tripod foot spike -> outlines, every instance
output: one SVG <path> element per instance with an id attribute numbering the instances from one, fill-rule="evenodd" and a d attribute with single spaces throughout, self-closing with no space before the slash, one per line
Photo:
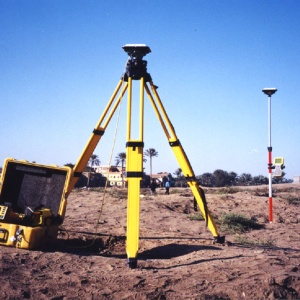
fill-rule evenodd
<path id="1" fill-rule="evenodd" d="M 129 269 L 133 269 L 137 268 L 137 258 L 128 258 L 127 263 L 127 267 L 131 268 Z"/>
<path id="2" fill-rule="evenodd" d="M 225 242 L 225 236 L 221 236 L 219 235 L 215 237 L 214 236 L 214 241 L 215 243 L 224 244 Z"/>

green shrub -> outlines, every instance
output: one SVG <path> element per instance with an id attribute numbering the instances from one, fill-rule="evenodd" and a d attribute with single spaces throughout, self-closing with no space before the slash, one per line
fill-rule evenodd
<path id="1" fill-rule="evenodd" d="M 188 218 L 193 221 L 196 220 L 198 220 L 203 221 L 204 219 L 203 215 L 201 215 L 203 214 L 199 212 L 191 215 L 188 215 Z"/>
<path id="2" fill-rule="evenodd" d="M 182 189 L 171 188 L 173 189 L 171 190 L 170 188 L 170 193 L 171 191 L 173 195 L 174 194 L 182 193 Z"/>
<path id="3" fill-rule="evenodd" d="M 258 224 L 255 219 L 248 218 L 240 214 L 236 214 L 231 213 L 224 215 L 221 219 L 221 226 L 223 230 L 226 230 L 230 232 L 242 232 L 247 231 L 253 229 L 259 229 L 264 227 L 264 225 Z"/>
<path id="4" fill-rule="evenodd" d="M 271 247 L 269 246 L 274 246 L 274 242 L 270 239 L 264 240 L 260 240 L 252 241 L 247 238 L 248 237 L 238 235 L 238 236 L 235 237 L 235 240 L 237 243 L 250 245 L 259 246 L 266 246 Z"/>
<path id="5" fill-rule="evenodd" d="M 218 194 L 232 194 L 236 193 L 240 191 L 238 188 L 234 187 L 222 187 L 224 188 L 219 188 L 218 190 Z"/>

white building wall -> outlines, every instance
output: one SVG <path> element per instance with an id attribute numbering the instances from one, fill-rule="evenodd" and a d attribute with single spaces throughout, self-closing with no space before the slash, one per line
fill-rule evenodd
<path id="1" fill-rule="evenodd" d="M 293 183 L 298 184 L 300 184 L 300 176 L 294 176 L 293 179 Z"/>

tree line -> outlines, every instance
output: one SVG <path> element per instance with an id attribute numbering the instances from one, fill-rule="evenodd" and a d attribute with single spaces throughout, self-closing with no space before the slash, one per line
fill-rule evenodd
<path id="1" fill-rule="evenodd" d="M 235 172 L 232 171 L 228 172 L 221 169 L 216 169 L 213 173 L 207 172 L 196 176 L 196 179 L 199 185 L 206 187 L 213 187 L 236 186 L 244 186 L 261 185 L 265 185 L 269 183 L 269 178 L 263 175 L 253 176 L 249 173 L 243 173 L 239 175 Z M 170 173 L 167 178 L 162 179 L 165 181 L 170 181 L 172 186 L 178 186 L 183 187 L 188 186 L 181 168 L 177 168 L 173 174 Z M 149 157 L 150 167 L 150 175 L 147 181 L 151 180 L 152 174 L 153 158 L 158 156 L 158 152 L 153 148 L 150 148 L 144 151 L 143 156 L 144 156 L 143 161 L 147 163 L 147 159 L 144 157 Z M 86 167 L 86 171 L 89 172 L 89 179 L 94 166 L 100 165 L 100 160 L 98 155 L 94 154 L 90 157 L 88 166 Z M 121 164 L 122 170 L 126 164 L 126 152 L 119 152 L 115 158 L 115 165 L 117 166 Z M 288 180 L 284 178 L 286 172 L 282 172 L 282 178 L 273 178 L 273 183 L 283 183 L 292 182 L 292 180 Z M 75 166 L 69 163 L 65 165 L 73 167 Z"/>
<path id="2" fill-rule="evenodd" d="M 236 186 L 244 186 L 261 185 L 265 185 L 269 183 L 269 178 L 263 175 L 253 176 L 249 173 L 243 173 L 239 176 L 235 171 L 228 172 L 221 169 L 216 169 L 213 173 L 207 172 L 196 176 L 196 179 L 199 185 L 207 187 L 213 187 Z M 174 186 L 186 186 L 187 184 L 185 179 L 180 168 L 178 168 L 174 173 L 175 176 L 174 181 Z M 288 180 L 284 178 L 285 174 L 283 171 L 283 176 L 280 178 L 273 178 L 273 183 L 283 183 L 292 182 L 292 180 Z"/>

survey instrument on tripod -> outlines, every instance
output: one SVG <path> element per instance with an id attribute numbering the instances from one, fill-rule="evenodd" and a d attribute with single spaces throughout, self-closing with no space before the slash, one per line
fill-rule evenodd
<path id="1" fill-rule="evenodd" d="M 1 177 L 0 198 L 0 245 L 31 249 L 52 241 L 57 238 L 58 226 L 63 223 L 66 207 L 67 199 L 84 170 L 88 162 L 122 100 L 123 96 L 127 93 L 126 155 L 126 177 L 128 189 L 127 202 L 127 223 L 126 242 L 127 264 L 129 268 L 137 268 L 137 263 L 139 240 L 140 214 L 140 187 L 143 176 L 144 124 L 144 96 L 147 95 L 167 140 L 176 158 L 184 176 L 194 196 L 194 206 L 201 211 L 208 227 L 217 243 L 224 243 L 225 237 L 219 235 L 216 225 L 208 209 L 204 192 L 197 182 L 194 172 L 191 165 L 165 109 L 150 75 L 147 71 L 147 62 L 142 58 L 151 52 L 150 48 L 143 44 L 127 44 L 122 48 L 129 55 L 126 65 L 125 70 L 92 133 L 73 170 L 67 167 L 48 166 L 11 159 L 6 159 Z M 132 127 L 133 103 L 132 99 L 133 89 L 133 80 L 139 81 L 140 85 L 138 110 L 139 114 L 138 131 L 138 136 L 133 138 Z"/>

